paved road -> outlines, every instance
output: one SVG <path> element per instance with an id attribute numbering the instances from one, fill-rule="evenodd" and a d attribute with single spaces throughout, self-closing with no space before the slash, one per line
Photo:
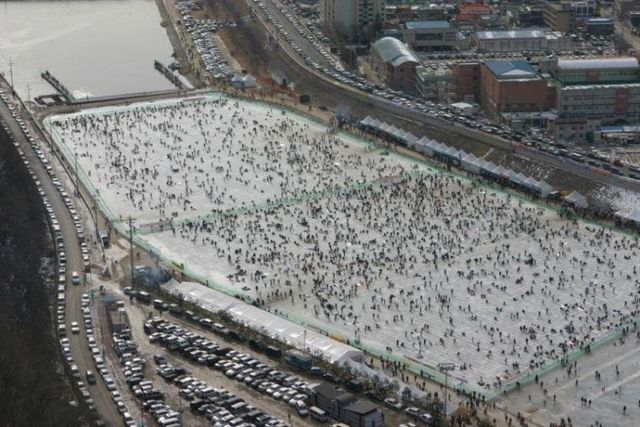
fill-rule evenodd
<path id="1" fill-rule="evenodd" d="M 367 105 L 371 110 L 372 115 L 384 120 L 384 114 L 389 114 L 407 121 L 421 124 L 477 141 L 501 150 L 514 151 L 536 163 L 542 164 L 602 185 L 614 185 L 631 191 L 640 192 L 640 182 L 620 177 L 614 175 L 610 176 L 593 172 L 583 164 L 575 162 L 524 146 L 513 146 L 511 142 L 500 137 L 465 127 L 457 123 L 437 118 L 430 117 L 423 113 L 394 103 L 383 98 L 360 91 L 351 86 L 339 82 L 321 72 L 309 67 L 282 37 L 277 38 L 281 51 L 290 59 L 290 64 L 313 78 L 316 84 L 325 86 L 327 91 L 338 91 L 350 102 Z M 258 21 L 263 25 L 267 32 L 273 35 L 280 35 L 272 22 L 268 21 L 259 8 L 255 8 Z"/>
<path id="2" fill-rule="evenodd" d="M 80 334 L 71 334 L 71 322 L 76 321 L 81 325 L 85 325 L 81 313 L 81 302 L 82 294 L 89 291 L 85 285 L 73 286 L 70 279 L 72 270 L 81 272 L 83 267 L 82 255 L 73 220 L 60 195 L 14 119 L 4 103 L 0 101 L 0 115 L 9 126 L 10 130 L 20 144 L 20 148 L 24 152 L 40 182 L 53 208 L 61 227 L 67 256 L 68 281 L 66 299 L 66 327 L 74 359 L 84 379 L 84 374 L 87 370 L 96 371 L 83 326 Z M 122 420 L 111 398 L 110 394 L 99 375 L 97 385 L 90 386 L 89 390 L 99 412 L 106 423 L 110 426 L 123 425 Z M 34 130 L 34 126 L 30 125 L 32 135 L 39 135 Z"/>
<path id="3" fill-rule="evenodd" d="M 284 29 L 297 45 L 301 49 L 309 56 L 319 63 L 322 66 L 331 66 L 327 60 L 316 48 L 312 43 L 301 35 L 295 27 L 288 19 L 278 8 L 276 4 L 282 8 L 282 4 L 273 0 L 263 0 L 264 3 L 273 17 Z M 277 32 L 278 39 L 283 39 L 282 41 L 285 42 L 282 35 Z M 285 6 L 284 10 L 293 15 L 293 13 Z M 307 33 L 312 36 L 314 35 L 307 29 Z M 295 14 L 293 19 L 297 19 Z M 259 8 L 256 4 L 255 9 Z"/>

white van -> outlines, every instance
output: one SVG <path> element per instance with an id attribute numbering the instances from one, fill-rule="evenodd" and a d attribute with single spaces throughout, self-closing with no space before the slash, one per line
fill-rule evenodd
<path id="1" fill-rule="evenodd" d="M 327 422 L 329 419 L 328 415 L 327 415 L 326 411 L 323 410 L 315 406 L 311 406 L 313 407 L 309 408 L 309 412 L 312 418 L 317 421 L 321 423 Z"/>

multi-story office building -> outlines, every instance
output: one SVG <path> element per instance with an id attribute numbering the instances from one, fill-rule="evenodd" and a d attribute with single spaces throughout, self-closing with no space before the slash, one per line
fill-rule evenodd
<path id="1" fill-rule="evenodd" d="M 366 38 L 372 35 L 381 28 L 385 17 L 385 0 L 320 0 L 319 9 L 321 25 L 325 33 L 332 36 L 345 36 L 348 38 Z"/>
<path id="2" fill-rule="evenodd" d="M 411 21 L 404 24 L 402 31 L 404 41 L 415 50 L 419 51 L 428 50 L 453 50 L 458 46 L 457 39 L 458 30 L 452 24 L 445 20 L 439 20 L 435 21 Z"/>
<path id="3" fill-rule="evenodd" d="M 576 26 L 576 11 L 571 3 L 549 3 L 546 4 L 543 14 L 545 25 L 555 31 L 558 31 L 564 33 L 569 33 L 575 30 Z"/>
<path id="4" fill-rule="evenodd" d="M 632 124 L 640 123 L 640 67 L 636 58 L 608 58 L 604 59 L 568 60 L 556 59 L 548 65 L 548 71 L 551 76 L 548 81 L 556 86 L 556 97 L 555 104 L 559 117 L 555 122 L 553 130 L 555 135 L 559 140 L 570 141 L 585 141 L 589 133 L 596 132 L 603 125 L 621 121 Z"/>

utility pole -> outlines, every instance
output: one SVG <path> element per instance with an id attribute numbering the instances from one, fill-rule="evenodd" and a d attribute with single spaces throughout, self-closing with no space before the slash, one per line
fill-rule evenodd
<path id="1" fill-rule="evenodd" d="M 74 156 L 75 176 L 75 195 L 78 196 L 79 196 L 79 190 L 78 171 L 78 167 L 77 152 L 74 152 Z"/>
<path id="2" fill-rule="evenodd" d="M 15 99 L 16 94 L 15 90 L 13 74 L 13 63 L 12 58 L 9 59 L 10 75 L 11 84 L 12 94 Z"/>
<path id="3" fill-rule="evenodd" d="M 444 362 L 446 363 L 440 363 L 439 362 L 438 367 L 441 371 L 445 373 L 445 387 L 444 394 L 445 392 L 444 399 L 444 412 L 445 420 L 447 415 L 448 392 L 449 394 L 448 385 L 448 381 L 449 371 L 451 371 L 455 369 L 455 365 L 453 363 L 449 362 Z"/>
<path id="4" fill-rule="evenodd" d="M 131 285 L 132 289 L 135 289 L 134 280 L 134 270 L 133 237 L 133 224 L 132 226 L 133 219 L 130 215 L 128 219 L 129 231 L 130 255 L 131 271 Z"/>

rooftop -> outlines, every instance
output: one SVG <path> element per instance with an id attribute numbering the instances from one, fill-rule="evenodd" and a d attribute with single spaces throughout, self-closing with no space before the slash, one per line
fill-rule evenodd
<path id="1" fill-rule="evenodd" d="M 452 27 L 451 23 L 445 20 L 437 20 L 433 21 L 410 21 L 405 23 L 406 28 L 410 30 L 429 29 L 444 29 Z"/>
<path id="2" fill-rule="evenodd" d="M 490 31 L 480 31 L 476 32 L 476 38 L 481 39 L 502 39 L 509 38 L 513 39 L 528 38 L 544 38 L 545 34 L 544 30 L 538 29 L 523 29 L 521 30 L 512 30 Z"/>
<path id="3" fill-rule="evenodd" d="M 486 61 L 484 64 L 487 69 L 497 77 L 501 79 L 524 79 L 539 78 L 537 71 L 525 60 L 513 60 L 509 61 Z"/>
<path id="4" fill-rule="evenodd" d="M 373 49 L 379 54 L 383 61 L 392 63 L 394 66 L 398 66 L 406 62 L 412 62 L 419 63 L 419 61 L 413 53 L 404 43 L 397 39 L 392 37 L 384 37 L 373 43 Z"/>
<path id="5" fill-rule="evenodd" d="M 562 59 L 558 59 L 557 64 L 557 68 L 560 70 L 585 70 L 583 71 L 592 70 L 638 70 L 639 66 L 637 59 L 632 57 L 622 57 L 618 58 L 583 59 L 574 59 L 570 60 Z"/>
<path id="6" fill-rule="evenodd" d="M 349 405 L 346 409 L 351 412 L 362 415 L 365 415 L 371 412 L 378 410 L 377 406 L 371 402 L 367 401 L 360 400 L 353 403 Z"/>

